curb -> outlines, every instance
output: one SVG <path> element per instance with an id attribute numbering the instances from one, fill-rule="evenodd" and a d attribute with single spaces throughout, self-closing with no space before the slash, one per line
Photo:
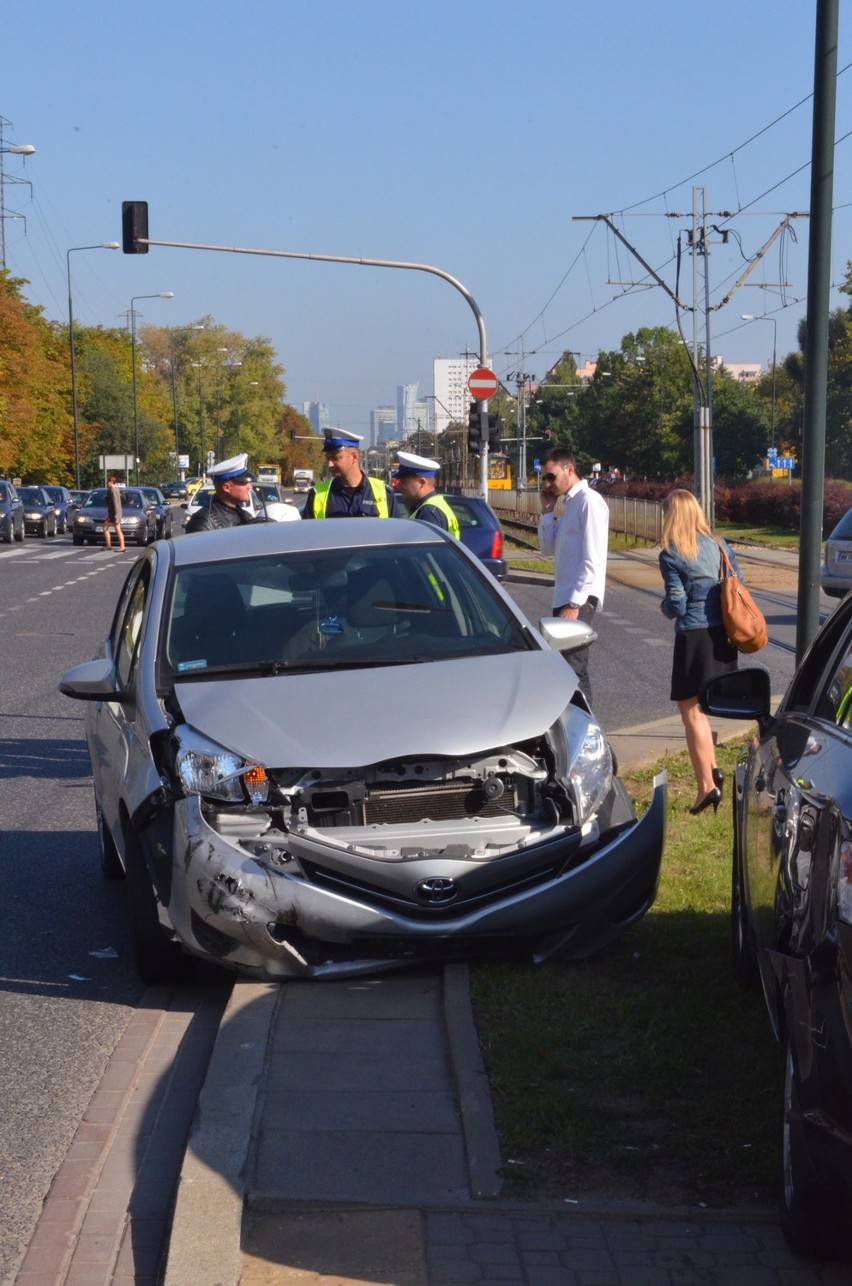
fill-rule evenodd
<path id="1" fill-rule="evenodd" d="M 487 1199 L 499 1198 L 503 1190 L 502 1159 L 489 1086 L 474 1021 L 469 988 L 469 970 L 467 964 L 450 964 L 444 968 L 444 1008 L 452 1074 L 455 1082 L 467 1158 L 469 1191 L 474 1198 Z"/>

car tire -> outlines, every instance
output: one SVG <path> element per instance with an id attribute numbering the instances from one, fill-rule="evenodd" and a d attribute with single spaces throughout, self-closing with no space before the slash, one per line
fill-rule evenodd
<path id="1" fill-rule="evenodd" d="M 808 1156 L 801 1111 L 801 1092 L 789 1036 L 785 1040 L 782 1140 L 782 1187 L 780 1204 L 781 1226 L 786 1242 L 797 1255 L 822 1260 L 848 1260 L 852 1255 L 852 1213 L 834 1186 L 823 1182 L 814 1169 Z"/>
<path id="2" fill-rule="evenodd" d="M 101 871 L 106 880 L 115 880 L 123 878 L 125 873 L 115 844 L 104 822 L 100 807 L 96 805 L 96 823 L 99 843 Z"/>
<path id="3" fill-rule="evenodd" d="M 11 544 L 13 539 L 13 524 L 10 520 L 10 522 L 5 529 L 3 535 L 3 542 L 7 544 Z"/>
<path id="4" fill-rule="evenodd" d="M 39 537 L 42 539 L 47 539 L 47 524 L 46 519 L 42 524 L 38 533 Z"/>
<path id="5" fill-rule="evenodd" d="M 733 979 L 746 989 L 753 990 L 759 985 L 759 966 L 746 910 L 742 858 L 738 836 L 736 797 L 735 791 L 732 802 L 733 814 L 732 868 L 731 893 L 731 959 Z"/>
<path id="6" fill-rule="evenodd" d="M 15 533 L 15 539 L 18 543 L 22 543 L 24 541 L 25 533 L 24 524 L 22 523 L 18 532 Z"/>
<path id="7" fill-rule="evenodd" d="M 124 828 L 126 882 L 132 950 L 138 976 L 145 985 L 173 985 L 185 981 L 191 971 L 193 962 L 183 953 L 178 945 L 167 938 L 158 918 L 156 897 L 148 872 L 138 836 L 127 822 Z"/>

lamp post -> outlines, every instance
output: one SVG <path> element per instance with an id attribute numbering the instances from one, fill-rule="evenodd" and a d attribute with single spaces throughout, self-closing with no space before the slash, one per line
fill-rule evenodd
<path id="1" fill-rule="evenodd" d="M 108 249 L 119 249 L 119 242 L 107 242 L 86 246 L 68 248 L 66 255 L 68 294 L 70 359 L 72 388 L 72 405 L 74 436 L 75 487 L 80 490 L 79 430 L 76 379 L 76 367 L 74 333 L 74 324 L 71 281 L 70 254 L 78 251 L 101 248 Z"/>
<path id="2" fill-rule="evenodd" d="M 777 321 L 774 317 L 746 314 L 741 314 L 741 320 L 752 321 L 762 320 L 769 322 L 773 325 L 772 385 L 771 418 L 771 447 L 774 448 L 775 442 L 776 402 L 776 377 L 777 329 Z"/>
<path id="3" fill-rule="evenodd" d="M 136 314 L 134 306 L 137 299 L 168 298 L 174 298 L 174 292 L 167 291 L 132 297 L 130 309 L 131 327 L 132 373 L 132 388 L 134 419 L 134 452 L 136 483 L 139 483 L 140 450 L 136 368 Z"/>
<path id="4" fill-rule="evenodd" d="M 5 178 L 2 158 L 4 154 L 27 156 L 34 154 L 36 149 L 33 145 L 27 144 L 3 145 L 3 126 L 13 123 L 0 115 L 0 269 L 5 269 L 6 265 L 5 222 L 7 216 L 4 196 Z M 19 182 L 26 183 L 26 180 L 11 178 L 9 182 Z M 21 217 L 11 212 L 9 217 Z"/>

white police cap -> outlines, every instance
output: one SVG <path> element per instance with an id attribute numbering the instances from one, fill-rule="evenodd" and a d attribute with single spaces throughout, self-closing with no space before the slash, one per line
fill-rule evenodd
<path id="1" fill-rule="evenodd" d="M 441 468 L 440 462 L 414 454 L 400 451 L 397 455 L 398 461 L 398 476 L 404 477 L 412 475 L 428 477 L 434 477 Z"/>
<path id="2" fill-rule="evenodd" d="M 252 482 L 254 478 L 247 468 L 248 453 L 242 454 L 217 463 L 208 469 L 208 475 L 213 482 L 235 481 Z"/>
<path id="3" fill-rule="evenodd" d="M 363 437 L 341 428 L 325 428 L 324 431 L 323 451 L 334 452 L 343 447 L 349 447 L 358 449 L 362 441 Z"/>

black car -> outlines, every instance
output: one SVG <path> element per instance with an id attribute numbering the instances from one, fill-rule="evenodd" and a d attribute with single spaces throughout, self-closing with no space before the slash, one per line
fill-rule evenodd
<path id="1" fill-rule="evenodd" d="M 19 495 L 23 503 L 25 530 L 27 534 L 36 534 L 43 538 L 49 536 L 54 537 L 57 533 L 57 521 L 55 503 L 46 490 L 40 486 L 25 486 L 20 489 Z"/>
<path id="2" fill-rule="evenodd" d="M 454 512 L 460 527 L 460 539 L 485 565 L 498 580 L 505 580 L 507 573 L 507 565 L 503 555 L 504 535 L 499 519 L 493 510 L 483 498 L 441 493 Z M 408 516 L 408 508 L 403 497 L 397 492 L 397 502 L 402 515 Z"/>
<path id="3" fill-rule="evenodd" d="M 153 487 L 144 486 L 139 488 L 152 504 L 156 513 L 156 539 L 170 538 L 172 534 L 173 515 L 171 505 L 161 489 Z"/>
<path id="4" fill-rule="evenodd" d="M 178 481 L 162 483 L 159 489 L 165 498 L 169 500 L 185 500 L 189 497 L 186 482 Z"/>
<path id="5" fill-rule="evenodd" d="M 25 532 L 24 513 L 23 504 L 13 484 L 6 480 L 0 480 L 0 538 L 5 543 L 12 543 L 13 539 L 19 542 L 23 541 Z"/>
<path id="6" fill-rule="evenodd" d="M 57 520 L 57 534 L 66 534 L 72 525 L 74 517 L 80 506 L 67 487 L 59 485 L 45 485 L 44 489 L 54 502 Z"/>
<path id="7" fill-rule="evenodd" d="M 824 624 L 805 655 L 774 717 L 770 713 L 769 677 L 764 669 L 748 668 L 713 680 L 704 691 L 703 706 L 712 715 L 758 719 L 758 731 L 736 769 L 732 874 L 732 937 L 735 976 L 746 985 L 761 985 L 775 1035 L 784 1050 L 782 1134 L 782 1226 L 788 1242 L 796 1252 L 825 1259 L 852 1257 L 852 595 L 848 595 Z"/>

